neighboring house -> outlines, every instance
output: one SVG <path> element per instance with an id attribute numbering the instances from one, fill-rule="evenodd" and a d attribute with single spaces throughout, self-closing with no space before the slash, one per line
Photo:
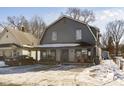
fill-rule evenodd
<path id="1" fill-rule="evenodd" d="M 56 62 L 54 63 L 83 63 L 92 62 L 95 58 L 99 58 L 100 59 L 101 57 L 99 45 L 100 44 L 99 42 L 100 32 L 98 28 L 88 25 L 80 21 L 72 19 L 72 18 L 66 16 L 62 16 L 64 17 L 60 17 L 57 21 L 53 22 L 50 26 L 49 25 L 46 29 L 41 40 L 41 45 L 36 47 L 40 48 L 41 54 L 41 62 L 44 63 L 48 63 L 48 64 Z"/>
<path id="2" fill-rule="evenodd" d="M 24 47 L 29 46 L 36 46 L 38 44 L 38 40 L 31 34 L 24 31 L 20 31 L 16 29 L 8 28 L 6 28 L 1 34 L 2 36 L 0 38 L 0 56 L 8 57 L 12 57 L 20 55 L 30 55 L 32 54 L 30 50 Z M 36 57 L 35 56 L 35 53 L 34 52 L 32 56 Z"/>

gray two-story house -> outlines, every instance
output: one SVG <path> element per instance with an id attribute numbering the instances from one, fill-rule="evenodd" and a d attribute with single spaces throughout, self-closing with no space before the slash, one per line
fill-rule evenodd
<path id="1" fill-rule="evenodd" d="M 73 63 L 81 64 L 86 63 L 93 62 L 93 61 L 95 57 L 100 58 L 101 55 L 99 51 L 100 50 L 99 45 L 99 29 L 95 27 L 88 25 L 80 21 L 72 19 L 72 18 L 66 16 L 62 16 L 64 17 L 61 17 L 46 28 L 46 29 L 41 40 L 41 45 L 39 46 L 41 49 L 41 63 L 51 64 L 54 63 L 60 63 L 64 64 Z"/>

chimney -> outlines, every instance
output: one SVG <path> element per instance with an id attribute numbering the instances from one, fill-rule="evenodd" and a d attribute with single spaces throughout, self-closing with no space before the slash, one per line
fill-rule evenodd
<path id="1" fill-rule="evenodd" d="M 25 29 L 23 25 L 22 24 L 21 31 L 24 32 L 25 32 Z"/>

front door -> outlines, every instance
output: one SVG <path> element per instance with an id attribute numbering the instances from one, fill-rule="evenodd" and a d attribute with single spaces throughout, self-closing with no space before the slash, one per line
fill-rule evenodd
<path id="1" fill-rule="evenodd" d="M 67 63 L 69 58 L 68 55 L 69 57 L 68 49 L 62 49 L 61 52 L 61 61 L 65 63 L 66 61 Z"/>

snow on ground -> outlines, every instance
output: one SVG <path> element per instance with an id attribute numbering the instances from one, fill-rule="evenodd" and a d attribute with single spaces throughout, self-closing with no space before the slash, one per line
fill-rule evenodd
<path id="1" fill-rule="evenodd" d="M 50 86 L 55 85 L 72 85 L 76 86 L 81 85 L 102 85 L 124 85 L 124 72 L 121 71 L 115 63 L 111 60 L 105 60 L 99 65 L 85 68 L 84 66 L 74 65 L 60 65 L 54 66 L 40 65 L 26 66 L 14 67 L 0 68 L 0 85 L 48 85 Z"/>
<path id="2" fill-rule="evenodd" d="M 3 85 L 12 85 L 10 84 L 15 85 L 74 85 L 74 79 L 73 79 L 75 76 L 76 72 L 72 71 L 69 71 L 70 67 L 73 68 L 77 66 L 66 66 L 67 69 L 68 67 L 68 70 L 63 70 L 66 67 L 64 66 L 49 67 L 48 69 L 48 66 L 36 65 L 35 67 L 31 66 L 32 68 L 31 70 L 30 68 L 30 72 L 28 68 L 27 72 L 22 73 L 18 73 L 20 74 L 16 73 L 12 74 L 13 73 L 12 70 L 14 71 L 15 68 L 19 71 L 19 69 L 16 67 L 5 68 L 1 68 L 0 71 L 1 72 L 2 70 L 2 72 L 6 71 L 4 72 L 6 73 L 8 69 L 9 73 L 10 74 L 5 74 L 4 73 L 0 75 L 0 83 Z M 23 72 L 24 68 L 23 71 L 20 66 L 20 69 Z M 58 70 L 56 68 L 62 68 Z M 40 69 L 42 71 L 36 71 Z M 42 68 L 46 68 L 45 70 Z"/>
<path id="3" fill-rule="evenodd" d="M 106 60 L 105 62 L 100 65 L 95 66 L 88 68 L 87 68 L 82 72 L 80 74 L 78 78 L 79 82 L 80 80 L 80 85 L 82 85 L 84 81 L 89 85 L 107 85 L 107 84 L 117 80 L 119 80 L 123 81 L 124 77 L 124 73 L 121 71 L 120 70 L 116 64 L 111 60 Z"/>

